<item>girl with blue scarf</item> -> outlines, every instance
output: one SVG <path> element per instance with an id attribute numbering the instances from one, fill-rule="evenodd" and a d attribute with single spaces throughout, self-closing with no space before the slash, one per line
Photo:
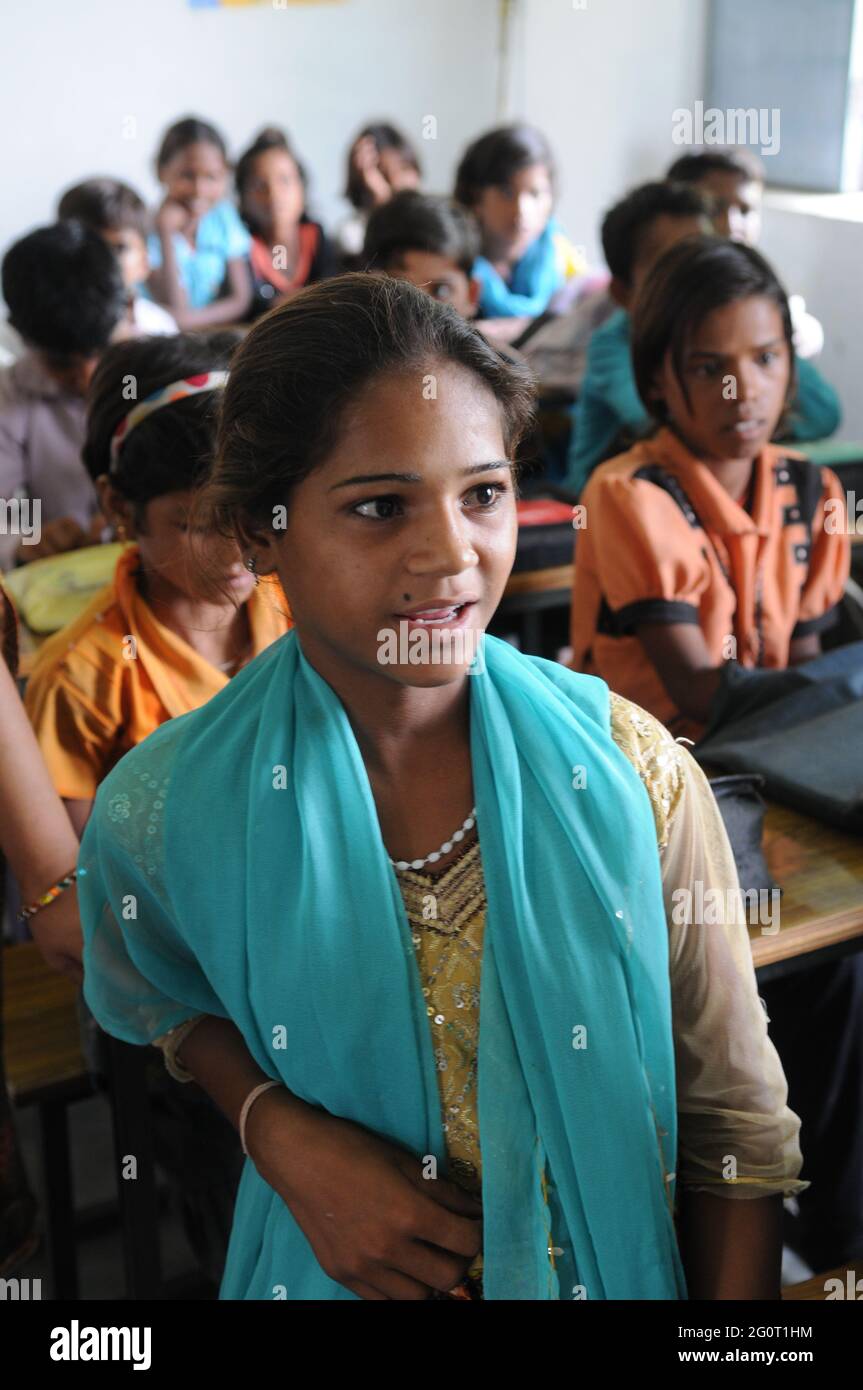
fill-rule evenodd
<path id="1" fill-rule="evenodd" d="M 544 313 L 558 290 L 587 269 L 586 263 L 553 216 L 555 171 L 552 153 L 543 134 L 529 126 L 517 125 L 494 129 L 475 141 L 465 152 L 456 175 L 455 198 L 475 215 L 481 232 L 482 253 L 475 262 L 473 274 L 480 284 L 479 319 L 513 319 L 512 332 L 508 332 L 509 325 L 498 327 L 498 335 L 510 341 L 521 332 L 528 321 Z"/>
<path id="2" fill-rule="evenodd" d="M 756 992 L 745 925 L 693 926 L 672 915 L 672 896 L 697 882 L 737 887 L 729 846 L 703 775 L 661 726 L 599 682 L 482 637 L 514 562 L 517 531 L 512 454 L 531 411 L 528 385 L 454 312 L 402 280 L 350 275 L 305 290 L 254 327 L 237 354 L 224 395 L 217 462 L 202 506 L 209 522 L 237 535 L 256 574 L 278 572 L 296 625 L 200 710 L 169 721 L 119 763 L 101 787 L 81 850 L 86 1001 L 106 1031 L 135 1044 L 157 1042 L 177 1079 L 196 1079 L 237 1126 L 247 1152 L 221 1293 L 223 1299 L 677 1299 L 693 1297 L 778 1297 L 780 1193 L 800 1190 L 797 1128 Z"/>

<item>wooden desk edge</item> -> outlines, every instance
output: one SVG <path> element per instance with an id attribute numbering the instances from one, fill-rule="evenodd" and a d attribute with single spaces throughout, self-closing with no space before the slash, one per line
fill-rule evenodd
<path id="1" fill-rule="evenodd" d="M 857 906 L 816 921 L 783 929 L 772 935 L 766 935 L 757 928 L 750 928 L 750 939 L 754 968 L 782 961 L 861 937 L 863 933 L 863 906 Z"/>
<path id="2" fill-rule="evenodd" d="M 562 591 L 571 591 L 573 580 L 573 565 L 570 563 L 565 565 L 546 569 L 522 571 L 511 574 L 504 592 L 504 599 L 513 596 L 533 592 L 561 590 Z"/>

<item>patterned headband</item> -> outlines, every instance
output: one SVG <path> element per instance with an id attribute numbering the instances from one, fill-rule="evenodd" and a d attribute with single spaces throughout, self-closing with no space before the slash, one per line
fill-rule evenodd
<path id="1" fill-rule="evenodd" d="M 191 376 L 160 388 L 138 403 L 118 424 L 111 439 L 109 472 L 115 471 L 119 451 L 133 429 L 153 412 L 176 401 L 207 391 L 222 388 L 228 380 L 228 371 L 212 371 Z"/>

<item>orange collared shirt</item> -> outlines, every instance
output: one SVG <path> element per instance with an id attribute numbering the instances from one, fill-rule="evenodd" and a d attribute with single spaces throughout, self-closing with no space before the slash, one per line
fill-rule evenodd
<path id="1" fill-rule="evenodd" d="M 140 593 L 134 576 L 139 564 L 137 548 L 132 545 L 119 557 L 112 584 L 99 593 L 73 623 L 50 638 L 39 650 L 26 690 L 25 703 L 58 795 L 72 800 L 93 798 L 100 783 L 119 759 L 167 720 L 200 707 L 227 684 L 229 677 L 205 660 L 183 639 L 160 622 Z M 278 581 L 266 578 L 247 600 L 252 642 L 252 656 L 256 656 L 291 627 L 287 603 Z"/>
<path id="2" fill-rule="evenodd" d="M 675 732 L 695 737 L 703 730 L 680 716 L 635 633 L 639 622 L 694 623 L 701 626 L 713 664 L 734 658 L 746 667 L 784 668 L 788 663 L 791 640 L 831 625 L 849 573 L 850 543 L 844 527 L 825 528 L 825 505 L 836 498 L 844 517 L 844 495 L 836 475 L 779 446 L 767 446 L 755 461 L 749 511 L 734 499 L 668 428 L 653 437 L 596 469 L 582 496 L 586 523 L 577 536 L 571 623 L 574 668 L 600 675 L 615 691 L 649 711 Z M 810 525 L 800 509 L 808 494 L 814 501 Z"/>

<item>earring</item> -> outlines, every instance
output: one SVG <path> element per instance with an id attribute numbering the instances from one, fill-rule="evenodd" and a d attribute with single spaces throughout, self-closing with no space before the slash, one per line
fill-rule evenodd
<path id="1" fill-rule="evenodd" d="M 246 561 L 246 567 L 254 577 L 256 587 L 260 583 L 260 577 L 256 571 L 256 559 L 254 555 L 250 555 Z"/>

